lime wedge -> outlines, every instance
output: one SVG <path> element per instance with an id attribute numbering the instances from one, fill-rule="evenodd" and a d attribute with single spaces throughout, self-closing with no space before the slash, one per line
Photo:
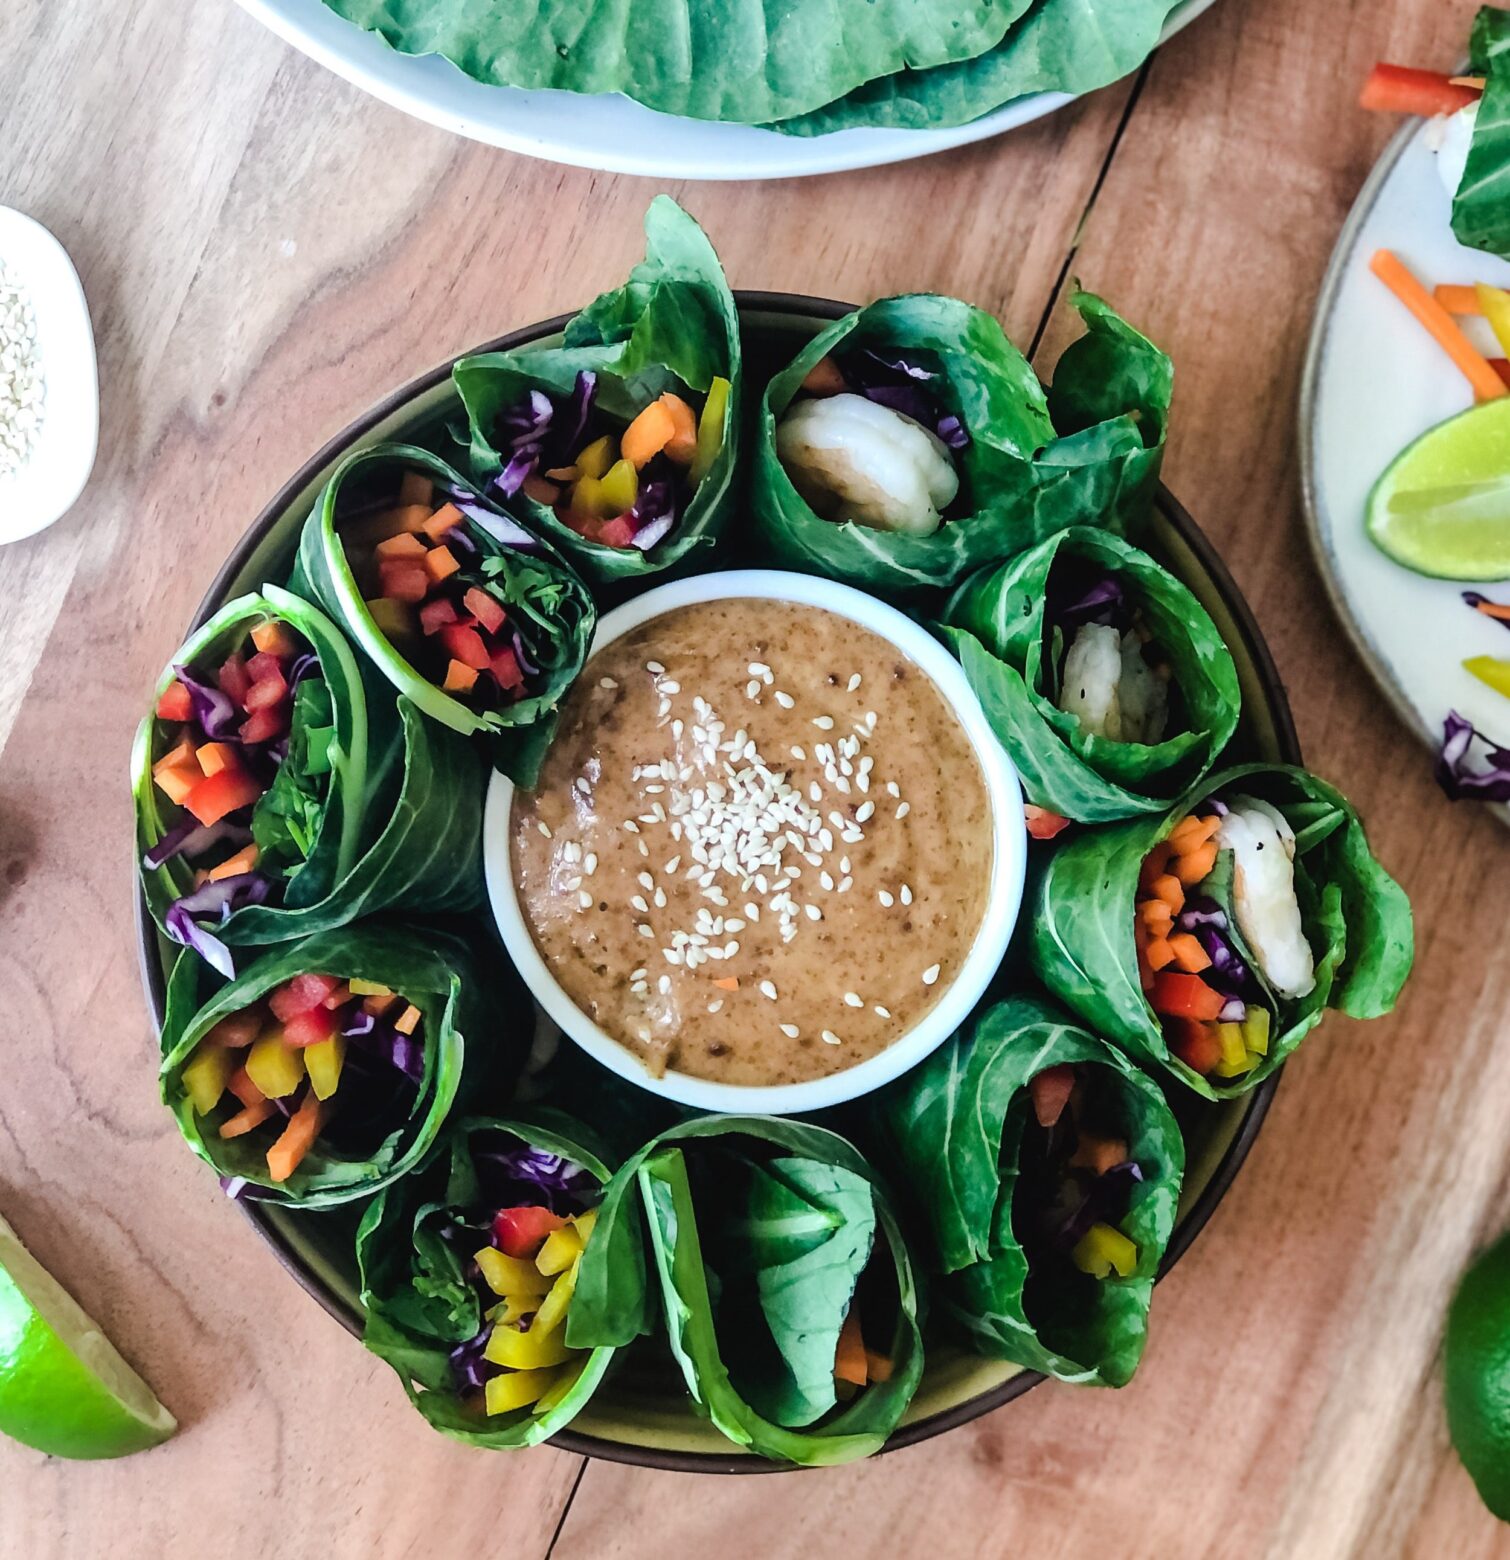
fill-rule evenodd
<path id="1" fill-rule="evenodd" d="M 1480 404 L 1434 427 L 1400 453 L 1377 482 L 1367 502 L 1367 533 L 1381 550 L 1408 569 L 1424 575 L 1468 581 L 1492 581 L 1510 578 L 1510 396 Z"/>
<path id="2" fill-rule="evenodd" d="M 8 1224 L 0 1218 L 0 1432 L 47 1454 L 76 1459 L 112 1458 L 146 1449 L 166 1439 L 176 1429 L 176 1421 L 77 1303 L 29 1254 Z"/>
<path id="3" fill-rule="evenodd" d="M 1444 1351 L 1445 1401 L 1450 1433 L 1455 1447 L 1489 1509 L 1502 1520 L 1510 1521 L 1510 1237 L 1504 1237 L 1478 1257 L 1467 1271 L 1448 1311 Z"/>

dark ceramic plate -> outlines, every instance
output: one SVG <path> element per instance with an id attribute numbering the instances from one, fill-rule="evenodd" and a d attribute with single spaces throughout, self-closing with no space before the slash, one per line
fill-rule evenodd
<path id="1" fill-rule="evenodd" d="M 553 1439 L 564 1450 L 647 1466 L 715 1473 L 776 1471 L 781 1466 L 738 1451 L 693 1410 L 664 1345 L 637 1345 L 570 1428 Z M 336 463 L 351 449 L 435 427 L 458 411 L 446 363 L 405 386 L 355 422 L 304 465 L 256 519 L 216 578 L 194 618 L 195 627 L 227 599 L 287 575 L 303 521 Z M 1228 642 L 1241 678 L 1244 713 L 1229 756 L 1298 763 L 1301 757 L 1283 686 L 1251 613 L 1216 553 L 1184 509 L 1161 487 L 1150 548 L 1199 598 Z M 1278 1083 L 1277 1073 L 1247 1097 L 1222 1104 L 1179 1103 L 1187 1144 L 1187 1172 L 1176 1225 L 1160 1275 L 1167 1274 L 1205 1225 L 1236 1175 L 1256 1136 Z M 254 1203 L 241 1205 L 289 1273 L 354 1335 L 362 1331 L 352 1241 L 357 1212 L 310 1214 Z M 982 1359 L 948 1343 L 931 1344 L 923 1384 L 889 1446 L 908 1446 L 973 1419 L 1021 1395 L 1043 1378 L 1005 1362 Z M 825 323 L 852 306 L 793 295 L 743 292 L 738 293 L 750 383 L 759 385 Z M 143 977 L 156 1022 L 161 1023 L 165 964 L 174 950 L 157 935 L 138 897 L 137 914 Z M 486 344 L 476 351 L 558 343 L 565 315 Z"/>

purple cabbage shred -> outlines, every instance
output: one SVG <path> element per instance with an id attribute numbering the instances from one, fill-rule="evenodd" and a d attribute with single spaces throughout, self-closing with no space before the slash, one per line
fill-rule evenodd
<path id="1" fill-rule="evenodd" d="M 498 1373 L 499 1368 L 484 1359 L 484 1353 L 494 1326 L 489 1322 L 471 1339 L 453 1349 L 449 1357 L 457 1392 L 481 1390 L 490 1376 Z"/>
<path id="2" fill-rule="evenodd" d="M 238 727 L 243 717 L 230 697 L 218 688 L 198 680 L 183 666 L 175 665 L 173 669 L 176 678 L 189 691 L 195 719 L 208 739 L 215 741 L 239 741 Z"/>
<path id="3" fill-rule="evenodd" d="M 1478 591 L 1468 590 L 1461 593 L 1462 600 L 1471 608 L 1478 610 L 1482 605 L 1506 610 L 1506 604 L 1495 602 Z M 1502 616 L 1498 612 L 1481 614 L 1499 622 L 1505 629 L 1510 630 L 1510 617 Z"/>
<path id="4" fill-rule="evenodd" d="M 164 918 L 165 931 L 171 939 L 195 951 L 228 980 L 235 977 L 234 962 L 227 946 L 198 923 L 197 916 L 216 916 L 221 926 L 240 908 L 265 903 L 271 891 L 271 882 L 259 872 L 248 872 L 205 884 L 175 901 L 168 909 Z"/>
<path id="5" fill-rule="evenodd" d="M 1472 723 L 1456 711 L 1450 711 L 1444 721 L 1443 740 L 1434 770 L 1436 781 L 1450 800 L 1510 801 L 1510 748 L 1501 747 L 1475 729 Z"/>

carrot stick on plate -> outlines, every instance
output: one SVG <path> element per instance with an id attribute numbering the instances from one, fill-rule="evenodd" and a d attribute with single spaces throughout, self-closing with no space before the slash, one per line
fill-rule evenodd
<path id="1" fill-rule="evenodd" d="M 1478 400 L 1489 400 L 1510 394 L 1510 388 L 1481 353 L 1477 351 L 1445 309 L 1389 249 L 1376 250 L 1369 268 L 1387 285 L 1448 354 L 1473 387 Z"/>

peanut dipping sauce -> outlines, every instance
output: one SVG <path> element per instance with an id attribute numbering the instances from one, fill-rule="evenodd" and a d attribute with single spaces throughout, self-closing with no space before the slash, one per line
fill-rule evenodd
<path id="1" fill-rule="evenodd" d="M 658 1076 L 668 1068 L 725 1084 L 767 1086 L 805 1081 L 848 1069 L 887 1048 L 933 1008 L 961 967 L 984 917 L 995 851 L 986 783 L 965 732 L 932 681 L 894 645 L 849 620 L 815 607 L 731 599 L 682 607 L 646 623 L 593 655 L 569 697 L 534 793 L 516 792 L 511 821 L 514 883 L 537 949 L 571 1000 Z"/>

